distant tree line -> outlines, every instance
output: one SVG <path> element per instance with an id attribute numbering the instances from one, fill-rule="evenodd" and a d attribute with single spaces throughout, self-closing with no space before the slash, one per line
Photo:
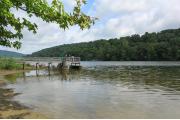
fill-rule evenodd
<path id="1" fill-rule="evenodd" d="M 130 36 L 105 40 L 99 40 L 91 42 L 84 43 L 70 44 L 62 45 L 42 50 L 38 52 L 33 53 L 31 56 L 46 57 L 58 57 L 68 55 L 81 57 L 82 60 L 87 60 L 118 61 L 175 61 L 180 60 L 180 29 L 172 29 L 170 30 L 165 30 L 158 33 L 147 33 L 147 32 L 143 35 L 141 36 L 137 34 Z"/>

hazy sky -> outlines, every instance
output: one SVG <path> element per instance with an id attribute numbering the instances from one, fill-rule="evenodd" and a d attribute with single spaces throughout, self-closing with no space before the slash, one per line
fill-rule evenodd
<path id="1" fill-rule="evenodd" d="M 26 30 L 23 31 L 24 37 L 22 41 L 22 48 L 18 52 L 29 54 L 36 51 L 46 48 L 59 45 L 73 43 L 91 41 L 103 38 L 105 39 L 118 37 L 125 36 L 137 33 L 138 34 L 142 34 L 145 32 L 156 32 L 165 29 L 176 28 L 180 28 L 180 0 L 88 0 L 88 4 L 83 7 L 83 11 L 87 14 L 93 16 L 98 17 L 99 19 L 94 26 L 90 27 L 92 29 L 81 31 L 78 26 L 74 26 L 69 29 L 65 31 L 59 28 L 58 25 L 46 23 L 41 20 L 37 18 L 30 19 L 34 22 L 36 22 L 39 27 L 38 29 L 38 33 L 34 35 L 34 34 Z M 72 0 L 63 0 L 66 8 L 69 11 L 71 11 L 75 2 Z M 25 16 L 25 13 L 19 12 L 14 12 L 18 16 Z M 7 50 L 16 51 L 15 49 L 11 49 L 3 47 L 0 47 L 1 50 Z M 50 1 L 52 0 L 47 0 Z"/>

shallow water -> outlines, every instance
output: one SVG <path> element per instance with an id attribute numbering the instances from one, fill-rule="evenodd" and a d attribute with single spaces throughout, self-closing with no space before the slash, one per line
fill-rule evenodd
<path id="1" fill-rule="evenodd" d="M 52 73 L 49 75 L 48 71 L 33 71 L 21 74 L 5 76 L 11 83 L 6 87 L 14 88 L 15 92 L 22 93 L 14 98 L 17 101 L 32 108 L 36 111 L 44 113 L 53 118 L 180 118 L 179 110 L 180 111 L 180 62 L 109 62 L 82 62 L 83 68 L 81 71 L 69 71 L 58 73 Z"/>

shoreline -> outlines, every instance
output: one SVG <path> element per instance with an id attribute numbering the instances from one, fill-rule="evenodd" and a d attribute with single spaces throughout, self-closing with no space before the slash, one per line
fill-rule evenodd
<path id="1" fill-rule="evenodd" d="M 0 76 L 2 77 L 6 75 L 19 73 L 24 72 L 31 71 L 29 70 L 0 70 Z"/>
<path id="2" fill-rule="evenodd" d="M 7 83 L 5 79 L 4 78 L 5 75 L 13 74 L 18 73 L 29 71 L 30 70 L 1 70 L 0 73 L 0 119 L 47 119 L 47 117 L 46 116 L 42 114 L 37 112 L 33 112 L 33 110 L 32 109 L 27 107 L 27 106 L 22 105 L 16 101 L 12 100 L 13 97 L 20 94 L 21 93 L 15 93 L 13 90 L 13 89 L 4 88 L 3 86 L 7 85 Z"/>

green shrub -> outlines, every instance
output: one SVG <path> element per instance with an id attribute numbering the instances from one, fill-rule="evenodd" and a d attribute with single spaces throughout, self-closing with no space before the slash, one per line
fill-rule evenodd
<path id="1" fill-rule="evenodd" d="M 7 70 L 12 70 L 17 69 L 15 70 L 20 69 L 22 68 L 22 65 L 18 63 L 18 61 L 12 58 L 0 58 L 0 69 Z"/>

